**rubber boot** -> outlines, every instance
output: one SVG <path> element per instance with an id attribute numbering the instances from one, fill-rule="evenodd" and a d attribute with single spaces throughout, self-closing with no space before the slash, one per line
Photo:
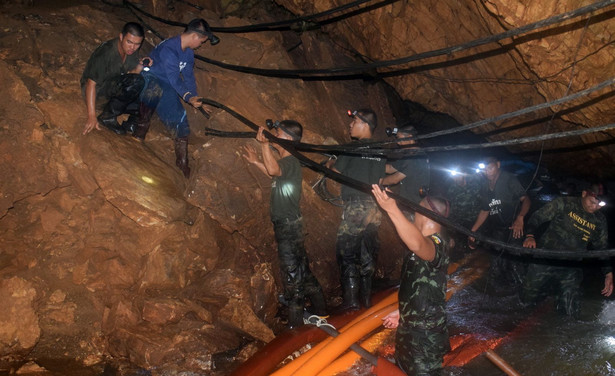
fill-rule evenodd
<path id="1" fill-rule="evenodd" d="M 363 277 L 361 278 L 360 287 L 360 292 L 361 304 L 362 304 L 364 308 L 368 308 L 372 306 L 371 296 L 372 294 L 372 280 L 371 276 L 367 277 Z"/>
<path id="2" fill-rule="evenodd" d="M 156 108 L 149 107 L 143 103 L 140 103 L 139 115 L 137 120 L 132 126 L 132 136 L 142 141 L 144 141 L 147 133 L 150 127 L 151 118 Z M 127 120 L 130 121 L 130 118 Z"/>
<path id="3" fill-rule="evenodd" d="M 184 137 L 180 138 L 176 138 L 174 141 L 175 146 L 176 162 L 177 167 L 181 170 L 185 177 L 185 178 L 189 178 L 190 174 L 190 169 L 188 163 L 188 137 Z"/>
<path id="4" fill-rule="evenodd" d="M 303 325 L 303 317 L 304 311 L 303 306 L 295 303 L 288 305 L 288 328 L 292 329 Z"/>
<path id="5" fill-rule="evenodd" d="M 126 106 L 125 103 L 116 98 L 112 98 L 105 106 L 102 113 L 97 117 L 100 124 L 116 133 L 116 134 L 121 135 L 126 133 L 124 127 L 120 126 L 117 120 L 117 116 L 123 113 Z"/>
<path id="6" fill-rule="evenodd" d="M 326 302 L 322 290 L 321 290 L 308 296 L 311 302 L 311 307 L 309 311 L 313 314 L 319 316 L 324 317 L 328 315 L 327 311 Z"/>
<path id="7" fill-rule="evenodd" d="M 357 310 L 360 308 L 359 299 L 359 283 L 358 278 L 347 278 L 342 280 L 343 298 L 343 302 L 340 309 L 345 310 Z"/>

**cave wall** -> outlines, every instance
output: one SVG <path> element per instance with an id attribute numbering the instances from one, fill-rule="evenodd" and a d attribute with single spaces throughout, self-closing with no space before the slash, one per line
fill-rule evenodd
<path id="1" fill-rule="evenodd" d="M 89 1 L 81 3 L 59 2 L 54 6 L 48 2 L 0 3 L 0 73 L 2 77 L 0 113 L 0 293 L 12 310 L 0 313 L 0 370 L 11 370 L 31 359 L 53 371 L 49 358 L 100 369 L 121 362 L 162 374 L 184 371 L 226 374 L 214 367 L 213 355 L 242 350 L 236 361 L 243 359 L 285 327 L 277 313 L 279 288 L 276 250 L 268 209 L 270 180 L 242 159 L 242 147 L 255 140 L 217 138 L 205 135 L 204 126 L 231 131 L 248 131 L 245 126 L 224 112 L 216 109 L 209 120 L 189 109 L 191 178 L 186 181 L 175 166 L 172 140 L 156 118 L 144 143 L 103 130 L 82 135 L 86 112 L 78 81 L 90 54 L 100 43 L 116 36 L 124 23 L 136 19 L 127 9 Z M 371 107 L 378 111 L 383 125 L 395 122 L 387 106 L 385 88 L 381 84 L 358 81 L 321 83 L 250 76 L 197 62 L 197 80 L 203 95 L 229 106 L 260 125 L 267 119 L 295 118 L 305 126 L 304 141 L 314 143 L 345 142 L 348 108 Z M 340 52 L 320 34 L 283 35 L 272 33 L 221 36 L 222 42 L 217 47 L 206 46 L 198 52 L 221 61 L 274 68 L 293 68 L 341 61 L 351 63 L 352 57 Z M 321 200 L 310 187 L 320 176 L 305 168 L 302 207 L 305 219 L 306 244 L 314 272 L 324 286 L 330 304 L 338 303 L 339 285 L 334 253 L 335 233 L 341 210 Z M 232 17 L 221 20 L 210 10 L 199 11 L 177 1 L 169 8 L 165 2 L 143 1 L 141 5 L 163 17 L 185 22 L 195 17 L 205 17 L 218 27 L 245 24 L 247 20 Z M 384 226 L 383 235 L 393 239 L 381 254 L 379 277 L 393 278 L 399 272 L 401 248 L 390 227 Z M 179 33 L 181 29 L 155 23 L 156 29 L 167 36 Z M 153 34 L 147 33 L 144 53 L 159 41 Z M 302 42 L 301 51 L 288 53 L 289 43 Z"/>
<path id="2" fill-rule="evenodd" d="M 615 67 L 613 6 L 609 6 L 588 16 L 577 18 L 527 34 L 444 56 L 432 58 L 396 68 L 412 68 L 412 73 L 384 79 L 405 99 L 419 103 L 431 111 L 449 114 L 463 125 L 559 98 L 588 88 L 611 78 Z M 483 1 L 473 0 L 447 2 L 429 1 L 402 1 L 323 27 L 328 35 L 364 55 L 367 62 L 389 60 L 461 44 L 519 27 L 593 3 L 589 1 L 546 0 L 542 2 L 510 0 Z M 487 139 L 494 141 L 609 124 L 615 120 L 614 103 L 611 87 L 568 104 L 479 128 L 474 131 L 480 134 L 492 132 Z M 570 153 L 545 154 L 545 166 L 561 173 L 612 179 L 615 171 L 613 165 L 612 134 L 603 132 L 546 142 L 545 149 L 585 146 Z M 347 3 L 339 0 L 275 0 L 296 15 L 314 14 Z M 535 143 L 509 148 L 514 152 L 540 150 L 540 144 Z M 547 125 L 554 112 L 572 108 L 559 114 Z M 515 126 L 515 131 L 501 132 L 503 128 Z M 529 157 L 536 161 L 536 152 Z"/>

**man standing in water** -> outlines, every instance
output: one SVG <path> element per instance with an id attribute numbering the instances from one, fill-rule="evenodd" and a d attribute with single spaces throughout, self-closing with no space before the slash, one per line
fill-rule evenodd
<path id="1" fill-rule="evenodd" d="M 288 326 L 292 328 L 303 324 L 304 298 L 308 297 L 312 304 L 311 313 L 321 316 L 326 316 L 326 304 L 321 286 L 310 270 L 304 244 L 303 221 L 299 206 L 302 190 L 302 174 L 300 162 L 286 150 L 278 145 L 273 146 L 279 154 L 280 159 L 276 159 L 272 151 L 272 147 L 263 133 L 265 129 L 261 127 L 258 132 L 256 138 L 261 145 L 262 163 L 259 159 L 256 150 L 250 146 L 244 147 L 245 153 L 243 157 L 250 163 L 258 167 L 263 173 L 272 178 L 272 186 L 270 200 L 270 213 L 278 249 L 278 255 L 285 299 L 289 308 Z M 302 125 L 294 120 L 285 120 L 278 123 L 272 130 L 273 135 L 284 140 L 300 141 L 302 136 Z"/>
<path id="2" fill-rule="evenodd" d="M 538 245 L 542 248 L 557 250 L 574 250 L 583 251 L 589 249 L 590 243 L 593 249 L 602 250 L 608 247 L 606 218 L 598 211 L 604 206 L 603 195 L 603 188 L 601 184 L 594 184 L 582 192 L 581 197 L 558 197 L 533 213 L 528 222 L 524 247 L 535 248 L 537 244 L 535 237 L 536 231 L 541 224 L 549 222 L 547 229 L 538 240 Z M 535 303 L 553 289 L 556 293 L 556 306 L 557 311 L 578 319 L 580 312 L 580 301 L 581 291 L 580 287 L 583 277 L 583 270 L 577 261 L 569 262 L 560 261 L 549 263 L 533 263 L 529 265 L 521 296 L 522 303 L 530 304 Z M 607 297 L 613 293 L 613 276 L 612 269 L 609 265 L 602 268 L 604 276 L 604 287 L 600 292 Z"/>
<path id="3" fill-rule="evenodd" d="M 486 223 L 489 228 L 487 234 L 496 240 L 509 243 L 514 239 L 521 239 L 523 235 L 524 219 L 530 208 L 531 202 L 516 176 L 500 169 L 500 160 L 490 156 L 485 162 L 484 173 L 486 181 L 481 189 L 481 209 L 470 231 L 476 232 Z M 524 273 L 522 261 L 507 254 L 492 255 L 488 278 L 488 282 L 495 293 L 514 293 L 521 285 Z M 471 244 L 475 241 L 471 236 L 469 240 Z"/>
<path id="4" fill-rule="evenodd" d="M 409 375 L 438 375 L 442 367 L 443 357 L 449 348 L 449 338 L 446 323 L 446 278 L 449 259 L 446 250 L 444 239 L 441 235 L 442 228 L 440 224 L 419 213 L 415 213 L 414 222 L 410 222 L 398 207 L 397 203 L 376 185 L 373 185 L 373 193 L 378 203 L 389 216 L 399 236 L 409 250 L 404 257 L 399 292 L 399 309 L 383 318 L 383 325 L 388 328 L 397 328 L 396 336 L 395 357 L 399 368 Z M 435 197 L 426 196 L 420 203 L 421 207 L 445 217 L 449 215 L 448 201 Z"/>
<path id="5" fill-rule="evenodd" d="M 381 218 L 381 214 L 376 203 L 369 193 L 363 192 L 343 184 L 341 191 L 341 196 L 344 204 L 342 218 L 337 232 L 336 253 L 343 293 L 343 301 L 341 309 L 359 310 L 361 304 L 365 307 L 371 307 L 372 282 L 379 245 L 378 234 Z M 384 175 L 386 161 L 382 158 L 365 155 L 341 155 L 335 160 L 330 161 L 326 166 L 337 172 L 367 184 L 377 184 Z M 354 144 L 360 147 L 362 143 L 372 141 L 373 132 L 377 126 L 377 118 L 375 112 L 370 109 L 347 111 L 353 120 L 349 125 L 349 132 Z"/>

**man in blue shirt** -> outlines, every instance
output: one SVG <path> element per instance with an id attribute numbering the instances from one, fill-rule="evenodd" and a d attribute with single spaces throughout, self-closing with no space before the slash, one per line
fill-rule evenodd
<path id="1" fill-rule="evenodd" d="M 142 116 L 141 121 L 134 126 L 133 136 L 143 141 L 149 128 L 151 114 L 155 110 L 167 129 L 173 133 L 175 142 L 176 164 L 187 179 L 191 173 L 188 164 L 188 138 L 190 131 L 185 109 L 182 104 L 182 100 L 196 108 L 202 107 L 201 98 L 198 94 L 193 70 L 194 66 L 194 50 L 199 48 L 202 44 L 209 40 L 212 45 L 220 41 L 212 32 L 207 22 L 202 19 L 194 19 L 188 24 L 183 33 L 163 41 L 157 45 L 150 55 L 153 61 L 151 69 L 143 74 L 147 82 L 146 87 L 141 97 L 142 105 L 149 110 L 149 116 Z M 211 111 L 204 108 L 207 113 Z"/>

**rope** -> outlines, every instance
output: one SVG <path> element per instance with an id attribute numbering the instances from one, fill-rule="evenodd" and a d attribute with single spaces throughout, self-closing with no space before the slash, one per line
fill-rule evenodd
<path id="1" fill-rule="evenodd" d="M 606 259 L 615 256 L 615 249 L 586 251 L 568 250 L 553 250 L 538 248 L 527 248 L 516 246 L 487 237 L 481 234 L 475 233 L 453 221 L 402 197 L 392 192 L 387 192 L 389 196 L 395 199 L 399 204 L 423 215 L 447 227 L 474 238 L 484 243 L 500 248 L 513 255 L 552 259 L 567 260 L 600 259 Z M 299 153 L 295 147 L 297 142 L 277 138 L 265 130 L 264 135 L 271 142 L 277 143 L 295 157 L 306 166 L 340 183 L 370 194 L 372 189 L 371 185 L 356 180 L 331 170 Z M 259 126 L 235 111 L 224 105 L 209 99 L 204 99 L 203 102 L 222 109 L 255 131 L 259 129 Z M 611 124 L 614 128 L 615 124 Z"/>

